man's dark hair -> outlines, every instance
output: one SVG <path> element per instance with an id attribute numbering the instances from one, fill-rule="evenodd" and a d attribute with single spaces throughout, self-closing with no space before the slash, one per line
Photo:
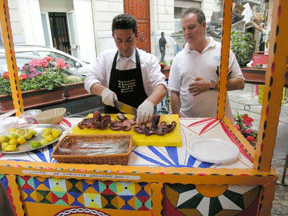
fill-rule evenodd
<path id="1" fill-rule="evenodd" d="M 113 18 L 112 27 L 112 32 L 114 36 L 114 30 L 121 29 L 127 30 L 132 29 L 132 30 L 136 37 L 138 32 L 137 29 L 137 25 L 136 21 L 132 15 L 126 14 L 120 14 Z"/>
<path id="2" fill-rule="evenodd" d="M 203 11 L 199 8 L 193 7 L 190 8 L 188 8 L 183 12 L 181 18 L 182 16 L 182 19 L 187 15 L 191 13 L 196 14 L 197 16 L 197 20 L 201 25 L 203 21 L 206 21 L 205 15 Z"/>
<path id="3" fill-rule="evenodd" d="M 161 36 L 164 37 L 164 32 L 161 32 Z"/>

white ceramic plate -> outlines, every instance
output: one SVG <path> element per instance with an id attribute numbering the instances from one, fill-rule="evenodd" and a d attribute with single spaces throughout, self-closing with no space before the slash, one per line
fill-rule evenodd
<path id="1" fill-rule="evenodd" d="M 193 157 L 194 157 L 199 160 L 212 163 L 228 163 L 233 161 L 237 159 L 239 154 L 239 149 L 234 143 L 218 138 L 199 138 L 197 139 L 192 140 L 188 143 L 187 150 Z"/>

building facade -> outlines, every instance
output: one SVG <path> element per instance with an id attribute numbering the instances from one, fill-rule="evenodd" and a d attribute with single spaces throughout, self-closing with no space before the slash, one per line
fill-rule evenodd
<path id="1" fill-rule="evenodd" d="M 94 62 L 98 54 L 106 49 L 112 48 L 116 48 L 112 37 L 111 26 L 113 17 L 120 13 L 124 13 L 124 8 L 125 0 L 30 0 L 8 0 L 14 44 L 41 45 L 52 46 L 67 52 L 78 58 L 88 62 Z M 177 45 L 171 35 L 174 31 L 181 29 L 180 14 L 185 8 L 193 6 L 202 8 L 207 17 L 207 23 L 210 19 L 213 11 L 220 11 L 219 0 L 149 0 L 150 6 L 150 23 L 151 53 L 155 55 L 160 59 L 159 43 L 158 42 L 161 32 L 164 31 L 169 47 L 166 51 L 166 61 L 169 65 L 171 61 L 177 52 Z"/>

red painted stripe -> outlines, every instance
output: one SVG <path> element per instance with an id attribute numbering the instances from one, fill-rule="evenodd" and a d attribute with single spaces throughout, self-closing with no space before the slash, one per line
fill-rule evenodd
<path id="1" fill-rule="evenodd" d="M 235 137 L 228 129 L 225 124 L 221 121 L 221 125 L 224 131 L 233 143 L 235 143 L 238 147 L 240 151 L 249 161 L 253 163 L 254 161 L 254 159 L 249 156 L 247 152 L 243 149 L 239 142 L 237 141 Z"/>
<path id="2" fill-rule="evenodd" d="M 200 124 L 201 123 L 208 121 L 212 119 L 215 119 L 213 118 L 206 118 L 208 119 L 204 119 L 193 123 L 187 126 L 189 127 Z"/>
<path id="3" fill-rule="evenodd" d="M 200 135 L 205 132 L 206 132 L 212 129 L 218 124 L 219 124 L 220 121 L 216 119 L 212 121 L 205 126 L 203 128 L 200 132 Z M 210 129 L 209 127 L 213 124 L 215 123 L 216 122 L 218 123 L 216 124 L 212 127 Z M 209 130 L 207 129 L 209 128 Z"/>
<path id="4" fill-rule="evenodd" d="M 61 123 L 69 127 L 72 127 L 72 125 L 67 119 L 63 118 L 61 122 L 58 124 L 62 124 Z"/>

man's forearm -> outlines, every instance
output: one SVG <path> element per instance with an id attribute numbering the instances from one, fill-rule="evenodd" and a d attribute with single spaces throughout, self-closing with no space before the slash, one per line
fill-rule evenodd
<path id="1" fill-rule="evenodd" d="M 156 105 L 162 101 L 167 93 L 167 90 L 165 86 L 161 84 L 157 85 L 155 89 L 154 89 L 152 93 L 147 99 L 154 103 L 154 105 Z"/>
<path id="2" fill-rule="evenodd" d="M 233 79 L 229 79 L 227 83 L 227 89 L 228 91 L 237 90 L 243 90 L 245 86 L 245 84 L 244 80 L 243 80 L 239 78 L 231 78 Z"/>
<path id="3" fill-rule="evenodd" d="M 263 28 L 259 26 L 256 22 L 252 21 L 250 21 L 254 26 L 254 27 L 262 33 L 263 32 Z"/>
<path id="4" fill-rule="evenodd" d="M 180 99 L 179 94 L 180 96 L 179 92 L 177 92 L 171 91 L 171 106 L 173 114 L 179 114 L 180 110 Z"/>
<path id="5" fill-rule="evenodd" d="M 91 87 L 90 89 L 92 94 L 96 95 L 101 96 L 102 91 L 103 91 L 106 87 L 102 85 L 99 83 L 94 83 Z"/>

